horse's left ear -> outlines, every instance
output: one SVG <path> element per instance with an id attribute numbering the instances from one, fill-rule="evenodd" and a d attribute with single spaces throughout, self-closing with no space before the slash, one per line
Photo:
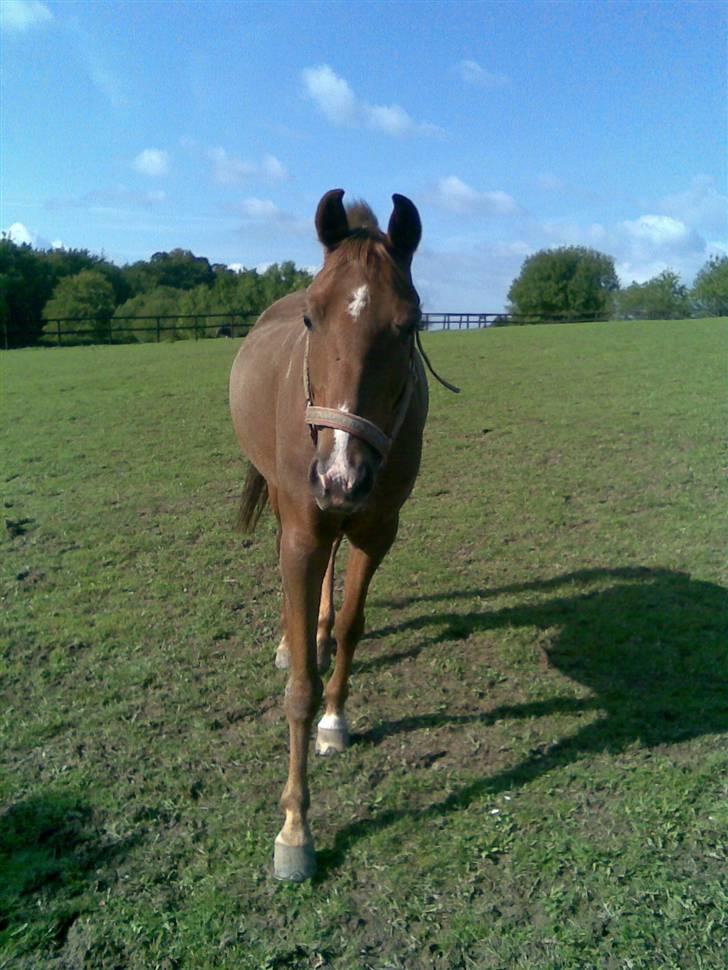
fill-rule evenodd
<path id="1" fill-rule="evenodd" d="M 397 254 L 409 262 L 418 246 L 421 238 L 422 228 L 418 211 L 412 201 L 402 195 L 394 194 L 393 199 L 394 206 L 388 227 L 388 235 L 391 246 Z"/>

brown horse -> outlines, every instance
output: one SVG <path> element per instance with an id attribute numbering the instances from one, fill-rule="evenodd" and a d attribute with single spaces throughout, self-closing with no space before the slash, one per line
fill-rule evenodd
<path id="1" fill-rule="evenodd" d="M 348 734 L 344 711 L 354 650 L 364 630 L 364 606 L 370 581 L 397 536 L 399 510 L 411 492 L 418 471 L 428 403 L 427 382 L 415 342 L 420 315 L 419 298 L 411 280 L 410 265 L 422 233 L 418 211 L 410 200 L 397 194 L 386 234 L 380 231 L 372 211 L 362 203 L 345 210 L 342 189 L 325 193 L 316 212 L 316 230 L 325 252 L 324 265 L 307 290 L 284 297 L 264 312 L 246 339 L 233 365 L 230 381 L 230 410 L 241 449 L 251 462 L 241 504 L 241 525 L 251 529 L 267 500 L 279 522 L 278 548 L 283 584 L 283 636 L 276 655 L 276 665 L 290 669 L 284 702 L 290 731 L 289 776 L 281 801 L 286 820 L 275 842 L 274 873 L 278 879 L 301 881 L 314 875 L 315 855 L 308 821 L 307 758 L 311 726 L 323 693 L 321 677 L 336 646 L 336 664 L 325 693 L 325 713 L 318 727 L 316 751 L 324 755 L 346 749 Z M 343 535 L 350 543 L 343 603 L 334 627 L 333 588 L 335 555 Z"/>

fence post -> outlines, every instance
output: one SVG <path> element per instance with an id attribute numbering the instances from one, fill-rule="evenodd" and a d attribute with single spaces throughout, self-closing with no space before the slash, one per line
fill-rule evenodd
<path id="1" fill-rule="evenodd" d="M 160 341 L 160 318 L 161 317 L 157 316 L 156 321 L 156 342 L 159 343 Z"/>
<path id="2" fill-rule="evenodd" d="M 57 344 L 60 348 L 61 344 L 61 325 L 60 327 L 61 322 L 60 319 L 56 319 L 57 331 Z"/>

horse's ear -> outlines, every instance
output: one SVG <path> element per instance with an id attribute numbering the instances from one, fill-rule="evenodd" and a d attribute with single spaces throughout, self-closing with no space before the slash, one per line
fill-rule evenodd
<path id="1" fill-rule="evenodd" d="M 409 262 L 418 246 L 421 238 L 422 230 L 421 222 L 417 208 L 408 198 L 398 194 L 393 194 L 394 207 L 388 226 L 388 234 L 391 246 L 397 254 Z"/>
<path id="2" fill-rule="evenodd" d="M 315 220 L 318 237 L 323 246 L 329 250 L 333 249 L 345 238 L 349 235 L 349 227 L 346 212 L 342 201 L 345 190 L 333 189 L 324 194 L 318 205 Z"/>

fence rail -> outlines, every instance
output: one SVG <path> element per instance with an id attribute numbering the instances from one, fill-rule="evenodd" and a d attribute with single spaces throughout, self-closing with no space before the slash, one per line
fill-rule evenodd
<path id="1" fill-rule="evenodd" d="M 105 343 L 140 342 L 159 342 L 163 339 L 189 339 L 185 335 L 189 333 L 196 340 L 213 336 L 240 337 L 246 334 L 258 316 L 254 313 L 219 313 L 215 314 L 182 314 L 115 317 L 102 320 L 95 318 L 56 318 L 48 320 L 44 328 L 44 342 L 56 342 L 60 347 L 64 342 Z M 144 335 L 142 340 L 136 335 Z"/>
<path id="2" fill-rule="evenodd" d="M 114 317 L 109 319 L 87 318 L 55 318 L 46 321 L 42 342 L 60 345 L 67 343 L 107 344 L 130 342 L 160 342 L 167 339 L 203 339 L 213 337 L 243 337 L 251 328 L 258 314 L 232 312 L 211 314 L 181 314 Z M 603 314 L 584 314 L 577 317 L 532 317 L 518 316 L 504 312 L 431 312 L 422 314 L 422 329 L 429 331 L 445 331 L 478 329 L 501 326 L 548 322 L 587 322 L 607 319 Z"/>

